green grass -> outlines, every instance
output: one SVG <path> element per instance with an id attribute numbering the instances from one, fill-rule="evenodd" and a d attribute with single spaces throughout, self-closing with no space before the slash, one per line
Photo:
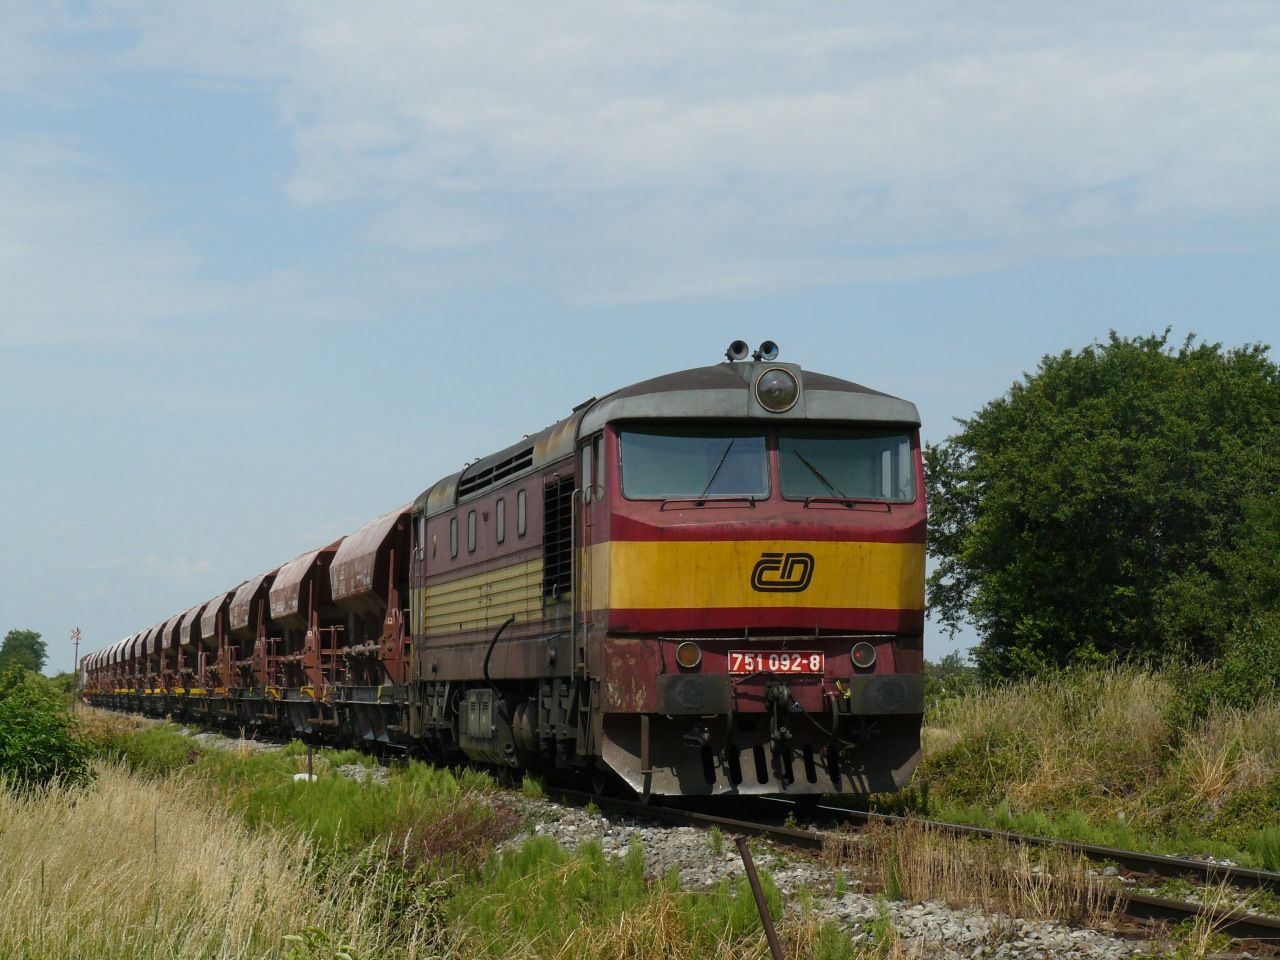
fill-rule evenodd
<path id="1" fill-rule="evenodd" d="M 121 761 L 133 771 L 154 776 L 170 774 L 196 764 L 206 753 L 192 740 L 179 734 L 170 725 L 158 724 L 131 731 L 107 730 L 90 734 L 90 742 L 96 753 L 104 759 Z"/>
<path id="2" fill-rule="evenodd" d="M 1248 851 L 1269 870 L 1280 870 L 1280 827 L 1264 827 L 1250 834 L 1247 841 Z"/>
<path id="3" fill-rule="evenodd" d="M 449 902 L 446 915 L 465 956 L 501 958 L 518 955 L 558 956 L 563 946 L 570 956 L 607 956 L 615 949 L 630 955 L 687 956 L 726 956 L 755 952 L 763 931 L 754 901 L 747 884 L 723 882 L 703 893 L 682 893 L 674 873 L 651 883 L 645 878 L 643 850 L 633 845 L 623 858 L 608 858 L 597 843 L 587 843 L 571 853 L 545 837 L 535 837 L 489 861 L 478 880 L 459 890 Z M 762 881 L 772 917 L 781 917 L 781 899 L 771 880 L 765 875 Z M 628 925 L 622 918 L 643 918 L 645 923 Z"/>
<path id="4" fill-rule="evenodd" d="M 361 783 L 337 773 L 338 767 L 353 764 L 373 766 L 371 758 L 355 751 L 319 749 L 313 753 L 314 781 L 295 781 L 294 775 L 306 770 L 305 746 L 294 742 L 281 751 L 202 749 L 169 724 L 157 724 L 137 730 L 100 735 L 93 742 L 103 758 L 123 761 L 133 771 L 148 776 L 180 777 L 196 783 L 200 790 L 252 826 L 272 827 L 313 838 L 321 850 L 352 855 L 373 844 L 384 844 L 388 858 L 407 869 L 446 874 L 475 866 L 487 846 L 517 831 L 519 819 L 500 799 L 489 777 L 470 771 L 453 772 L 414 761 L 397 765 L 384 785 L 367 778 Z"/>
<path id="5" fill-rule="evenodd" d="M 633 845 L 622 858 L 607 857 L 597 843 L 586 843 L 571 853 L 545 837 L 534 837 L 490 860 L 474 880 L 455 891 L 444 909 L 451 945 L 459 958 L 553 957 L 565 960 L 603 960 L 621 956 L 712 960 L 768 957 L 768 950 L 755 901 L 746 880 L 724 881 L 702 891 L 682 891 L 676 871 L 655 880 L 645 877 L 643 849 Z M 762 870 L 760 877 L 769 912 L 789 949 L 787 955 L 836 960 L 866 956 L 838 926 L 813 922 L 806 909 L 783 920 L 782 899 L 770 876 Z M 801 893 L 797 899 L 803 905 L 812 899 Z"/>

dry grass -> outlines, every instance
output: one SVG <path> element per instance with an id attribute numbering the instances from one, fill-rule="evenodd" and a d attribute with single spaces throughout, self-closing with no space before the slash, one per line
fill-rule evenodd
<path id="1" fill-rule="evenodd" d="M 1263 703 L 1248 709 L 1223 708 L 1179 740 L 1164 718 L 1164 708 L 1175 695 L 1165 675 L 1142 669 L 1121 667 L 977 690 L 937 705 L 923 733 L 925 758 L 939 757 L 963 743 L 988 743 L 1007 755 L 1010 742 L 1023 746 L 1011 764 L 1013 776 L 1002 781 L 1012 806 L 1047 808 L 1066 786 L 1084 783 L 1104 791 L 1124 785 L 1150 785 L 1152 776 L 1172 768 L 1180 772 L 1199 797 L 1212 799 L 1232 790 L 1256 788 L 1280 774 L 1280 703 Z"/>
<path id="2" fill-rule="evenodd" d="M 661 889 L 635 909 L 620 912 L 597 923 L 578 925 L 560 945 L 530 943 L 530 956 L 560 960 L 608 960 L 613 957 L 640 960 L 687 960 L 692 944 L 688 929 L 688 911 L 682 898 L 672 891 Z M 768 948 L 761 936 L 755 944 L 721 943 L 720 949 L 706 956 L 704 960 L 761 960 L 768 957 Z"/>
<path id="3" fill-rule="evenodd" d="M 1002 796 L 1015 808 L 1051 809 L 1079 793 L 1083 784 L 1090 790 L 1095 811 L 1109 817 L 1124 807 L 1124 793 L 1163 763 L 1170 732 L 1161 710 L 1169 695 L 1166 680 L 1157 674 L 1134 667 L 1080 674 L 1069 679 L 1055 678 L 975 691 L 966 696 L 941 703 L 930 720 L 931 733 L 925 739 L 926 757 L 939 756 L 964 741 L 1002 767 L 986 771 L 989 781 L 1000 784 Z"/>
<path id="4" fill-rule="evenodd" d="M 1189 924 L 1179 928 L 1180 945 L 1175 955 L 1179 960 L 1202 960 L 1225 953 L 1231 944 L 1231 938 L 1222 932 L 1225 915 L 1232 912 L 1245 912 L 1250 909 L 1251 900 L 1241 904 L 1237 899 L 1239 891 L 1223 883 L 1204 889 L 1201 901 L 1206 913 L 1219 919 L 1211 919 L 1201 914 L 1192 919 Z"/>
<path id="5" fill-rule="evenodd" d="M 1280 774 L 1280 704 L 1265 703 L 1246 710 L 1231 707 L 1215 715 L 1185 740 L 1175 759 L 1174 774 L 1195 802 L 1217 806 L 1233 793 L 1261 788 Z"/>
<path id="6" fill-rule="evenodd" d="M 154 725 L 160 721 L 133 714 L 120 713 L 78 703 L 75 708 L 74 715 L 82 733 L 92 734 L 97 733 L 124 735 Z"/>
<path id="7" fill-rule="evenodd" d="M 379 885 L 324 888 L 308 842 L 268 830 L 251 830 L 236 818 L 206 806 L 189 783 L 141 780 L 114 766 L 105 766 L 93 786 L 82 791 L 56 789 L 42 795 L 20 796 L 0 790 L 0 957 L 114 960 L 161 957 L 170 960 L 279 956 L 298 944 L 295 934 L 326 946 L 330 955 L 346 944 L 359 956 L 386 956 L 392 947 L 381 928 L 381 904 L 370 895 Z M 423 955 L 424 936 L 410 933 L 399 956 Z"/>
<path id="8" fill-rule="evenodd" d="M 561 941 L 538 935 L 504 952 L 504 956 L 532 960 L 691 960 L 769 960 L 769 946 L 762 931 L 736 937 L 720 936 L 708 945 L 705 928 L 700 929 L 700 920 L 689 911 L 688 894 L 658 885 L 640 904 L 576 926 Z M 834 955 L 855 960 L 909 960 L 920 955 L 905 949 L 895 937 L 887 942 L 851 944 L 844 933 L 839 934 L 842 944 L 834 950 L 823 951 L 824 936 L 831 935 L 810 914 L 789 913 L 776 927 L 786 957 L 809 957 Z M 483 937 L 461 936 L 453 942 L 449 960 L 477 960 L 493 956 Z"/>
<path id="9" fill-rule="evenodd" d="M 1211 853 L 1277 868 L 1280 858 L 1259 829 L 1280 817 L 1280 703 L 1264 701 L 1248 708 L 1217 706 L 1190 726 L 1177 726 L 1180 674 L 1119 666 L 1108 670 L 1070 671 L 1048 678 L 974 690 L 933 705 L 924 734 L 924 760 L 918 776 L 929 784 L 931 799 L 948 815 L 1013 829 L 1117 846 L 1144 845 L 1167 852 Z"/>
<path id="10" fill-rule="evenodd" d="M 874 825 L 855 835 L 830 834 L 823 852 L 832 863 L 853 862 L 882 883 L 889 896 L 914 902 L 939 901 L 958 907 L 976 906 L 987 913 L 1100 927 L 1113 920 L 1118 906 L 1115 896 L 1101 879 L 1089 874 L 1084 858 L 1056 848 L 1038 849 L 1003 842 L 954 837 L 921 821 L 910 821 L 896 826 Z"/>

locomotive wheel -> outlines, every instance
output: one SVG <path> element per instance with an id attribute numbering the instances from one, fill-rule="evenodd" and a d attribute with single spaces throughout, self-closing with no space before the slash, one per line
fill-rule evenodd
<path id="1" fill-rule="evenodd" d="M 636 793 L 626 782 L 611 769 L 605 765 L 593 767 L 590 773 L 590 779 L 591 789 L 594 794 L 603 798 L 636 799 Z"/>
<path id="2" fill-rule="evenodd" d="M 592 769 L 591 776 L 591 788 L 593 793 L 598 796 L 605 797 L 611 796 L 609 790 L 610 786 L 609 773 L 607 769 L 597 767 Z"/>

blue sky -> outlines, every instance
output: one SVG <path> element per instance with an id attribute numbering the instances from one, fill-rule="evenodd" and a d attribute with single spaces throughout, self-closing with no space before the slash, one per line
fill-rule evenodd
<path id="1" fill-rule="evenodd" d="M 1276 340 L 1280 276 L 1280 9 L 1273 3 L 1008 4 L 510 3 L 0 3 L 0 628 L 39 629 L 51 645 L 50 670 L 70 667 L 69 630 L 80 625 L 88 650 L 105 645 L 363 524 L 473 458 L 558 419 L 580 400 L 647 376 L 718 360 L 728 339 L 777 339 L 785 359 L 916 400 L 933 441 L 1050 354 L 1107 336 L 1172 329 L 1231 344 Z M 935 657 L 971 640 L 950 641 L 930 627 L 926 650 Z"/>

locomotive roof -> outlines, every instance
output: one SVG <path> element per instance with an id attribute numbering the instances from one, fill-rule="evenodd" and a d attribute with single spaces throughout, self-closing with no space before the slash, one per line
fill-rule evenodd
<path id="1" fill-rule="evenodd" d="M 802 370 L 798 365 L 768 361 L 725 363 L 671 373 L 620 389 L 592 405 L 582 420 L 579 433 L 590 434 L 612 421 L 628 419 L 674 418 L 790 419 L 869 422 L 919 427 L 919 415 L 914 403 L 832 376 Z M 802 386 L 793 408 L 781 413 L 769 411 L 757 402 L 754 387 L 761 375 L 779 368 L 795 376 Z"/>
<path id="2" fill-rule="evenodd" d="M 601 398 L 592 398 L 576 407 L 570 416 L 498 452 L 482 458 L 431 486 L 414 502 L 414 509 L 433 517 L 501 482 L 535 470 L 540 466 L 571 454 L 577 436 L 593 433 L 609 422 L 632 419 L 681 418 L 846 421 L 918 427 L 921 419 L 913 403 L 834 376 L 803 370 L 797 365 L 770 361 L 744 361 L 687 369 L 631 384 Z M 794 375 L 801 384 L 799 398 L 791 409 L 780 414 L 766 410 L 757 402 L 754 387 L 761 374 L 780 368 Z"/>

